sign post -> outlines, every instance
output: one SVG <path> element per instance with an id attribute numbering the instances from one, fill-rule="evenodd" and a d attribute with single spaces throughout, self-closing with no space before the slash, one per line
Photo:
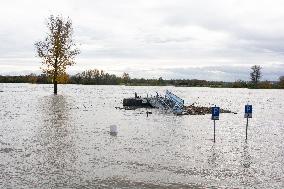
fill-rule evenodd
<path id="1" fill-rule="evenodd" d="M 248 123 L 248 119 L 251 118 L 252 118 L 252 105 L 247 105 L 249 104 L 245 105 L 245 113 L 244 117 L 247 118 L 246 129 L 246 139 L 247 141 L 247 137 Z"/>
<path id="2" fill-rule="evenodd" d="M 216 107 L 216 104 L 214 108 L 213 106 L 211 110 L 212 114 L 211 120 L 213 120 L 214 122 L 214 142 L 215 144 L 215 120 L 219 120 L 219 118 L 220 108 L 218 107 Z"/>

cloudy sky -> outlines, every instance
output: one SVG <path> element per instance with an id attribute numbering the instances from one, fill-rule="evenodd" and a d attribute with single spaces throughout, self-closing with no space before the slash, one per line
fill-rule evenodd
<path id="1" fill-rule="evenodd" d="M 48 17 L 52 14 L 72 18 L 74 30 L 74 37 L 79 46 L 81 53 L 76 59 L 77 64 L 67 70 L 71 74 L 93 68 L 102 69 L 107 72 L 120 75 L 124 72 L 129 72 L 131 77 L 157 78 L 161 76 L 168 79 L 173 78 L 199 79 L 233 81 L 238 79 L 249 80 L 250 67 L 255 64 L 263 66 L 263 80 L 278 80 L 279 76 L 284 74 L 284 1 L 279 0 L 162 0 L 26 0 L 2 0 L 0 4 L 0 74 L 15 74 L 40 73 L 40 61 L 36 56 L 34 42 L 44 39 L 47 31 L 46 25 Z"/>

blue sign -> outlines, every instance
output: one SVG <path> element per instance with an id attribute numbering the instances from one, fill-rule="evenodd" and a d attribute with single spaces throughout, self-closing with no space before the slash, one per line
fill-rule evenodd
<path id="1" fill-rule="evenodd" d="M 212 111 L 211 109 L 212 113 L 212 117 L 210 118 L 213 120 L 219 120 L 220 108 L 218 107 L 212 107 Z"/>
<path id="2" fill-rule="evenodd" d="M 243 117 L 248 118 L 252 118 L 252 105 L 245 105 L 245 116 Z"/>

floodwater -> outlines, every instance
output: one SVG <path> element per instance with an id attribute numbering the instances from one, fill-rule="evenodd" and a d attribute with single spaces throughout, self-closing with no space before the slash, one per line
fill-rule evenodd
<path id="1" fill-rule="evenodd" d="M 97 86 L 67 85 L 59 85 L 59 92 L 57 96 L 52 95 L 53 90 L 52 85 L 18 84 L 0 84 L 0 116 L 0 188 L 284 188 L 284 90 L 215 89 L 207 88 L 157 87 Z M 196 102 L 200 105 L 209 106 L 216 104 L 222 108 L 229 109 L 238 114 L 220 114 L 220 120 L 216 122 L 216 144 L 213 143 L 213 123 L 210 119 L 210 115 L 176 116 L 151 109 L 153 113 L 146 117 L 146 109 L 128 110 L 121 110 L 114 108 L 122 105 L 122 99 L 134 96 L 134 91 L 143 96 L 159 93 L 164 93 L 167 88 L 184 99 L 186 104 Z M 248 139 L 245 143 L 245 132 L 244 105 L 248 102 L 253 105 L 253 118 L 249 120 Z M 117 125 L 118 131 L 117 137 L 109 134 L 109 127 L 113 124 Z"/>

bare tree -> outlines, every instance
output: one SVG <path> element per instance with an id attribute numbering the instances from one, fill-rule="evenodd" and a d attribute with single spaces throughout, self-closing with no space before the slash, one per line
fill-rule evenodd
<path id="1" fill-rule="evenodd" d="M 75 64 L 74 57 L 80 53 L 80 52 L 76 45 L 73 41 L 72 36 L 73 32 L 72 23 L 70 19 L 65 20 L 60 16 L 54 17 L 52 14 L 49 18 L 47 25 L 48 29 L 47 37 L 42 41 L 36 42 L 35 45 L 38 55 L 42 60 L 43 67 L 41 67 L 42 71 L 49 76 L 53 78 L 54 88 L 54 94 L 57 94 L 57 84 L 62 76 L 66 75 L 66 67 Z"/>
<path id="2" fill-rule="evenodd" d="M 252 70 L 250 74 L 251 82 L 255 85 L 257 85 L 260 80 L 260 79 L 262 76 L 262 75 L 261 71 L 262 67 L 258 65 L 255 65 L 251 67 Z"/>
<path id="3" fill-rule="evenodd" d="M 284 76 L 280 76 L 279 79 L 279 83 L 280 87 L 284 89 Z"/>

